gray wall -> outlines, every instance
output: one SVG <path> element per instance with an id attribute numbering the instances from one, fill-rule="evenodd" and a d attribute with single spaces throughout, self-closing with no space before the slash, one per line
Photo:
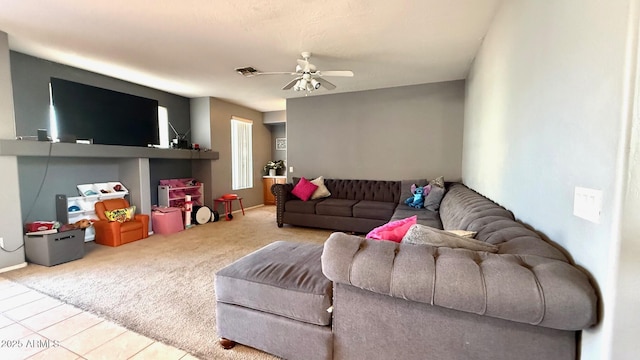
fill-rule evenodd
<path id="1" fill-rule="evenodd" d="M 288 167 L 294 166 L 292 176 L 369 179 L 394 180 L 433 177 L 444 175 L 446 180 L 457 180 L 461 178 L 462 145 L 464 106 L 464 80 L 331 95 L 312 96 L 287 100 Z"/>
<path id="2" fill-rule="evenodd" d="M 503 1 L 478 54 L 467 81 L 467 97 L 464 132 L 463 179 L 465 183 L 513 211 L 519 219 L 537 229 L 569 251 L 577 264 L 591 273 L 599 285 L 603 298 L 603 320 L 596 328 L 582 332 L 582 359 L 626 359 L 637 356 L 638 317 L 634 314 L 631 327 L 624 326 L 624 333 L 613 334 L 614 324 L 632 314 L 621 314 L 622 318 L 614 319 L 616 299 L 620 290 L 614 286 L 619 275 L 619 227 L 622 184 L 628 179 L 621 165 L 628 156 L 624 134 L 630 120 L 625 114 L 629 95 L 624 93 L 625 86 L 633 83 L 625 63 L 630 1 L 528 1 Z M 576 186 L 598 189 L 603 191 L 603 206 L 599 225 L 573 216 L 573 193 Z M 637 34 L 637 12 L 633 12 L 632 40 Z M 630 42 L 636 50 L 637 39 Z M 639 260 L 636 244 L 635 263 Z M 612 347 L 614 337 L 618 344 Z"/>
<path id="3" fill-rule="evenodd" d="M 192 123 L 192 129 L 191 138 L 193 139 L 193 143 L 199 144 L 202 149 L 211 148 L 211 142 L 212 136 L 211 132 L 210 115 L 211 110 L 210 107 L 210 102 L 208 97 L 198 98 L 190 99 L 190 108 Z"/>
<path id="4" fill-rule="evenodd" d="M 190 127 L 190 116 L 189 99 L 184 97 L 110 77 L 60 64 L 11 51 L 11 68 L 15 108 L 16 132 L 18 136 L 30 136 L 37 135 L 37 129 L 49 129 L 49 89 L 48 85 L 51 77 L 55 77 L 103 88 L 158 100 L 159 105 L 167 108 L 169 120 L 179 133 L 185 133 Z M 174 136 L 173 130 L 169 129 L 170 139 Z"/>
<path id="5" fill-rule="evenodd" d="M 79 196 L 76 185 L 81 184 L 114 181 L 119 181 L 120 177 L 118 163 L 112 159 L 62 158 L 26 157 L 19 157 L 18 162 L 20 185 L 20 201 L 22 205 L 22 218 L 24 222 L 40 220 L 55 220 L 55 194 L 64 194 L 68 196 Z M 41 193 L 38 192 L 42 183 Z"/>
<path id="6" fill-rule="evenodd" d="M 275 144 L 277 138 L 285 138 L 285 140 L 287 136 L 286 131 L 286 123 L 282 123 L 278 124 L 270 124 L 269 127 L 271 134 L 271 160 L 285 160 L 286 164 L 287 156 L 287 150 L 276 150 Z"/>
<path id="7" fill-rule="evenodd" d="M 104 88 L 158 100 L 159 104 L 167 108 L 169 119 L 179 133 L 184 133 L 191 128 L 189 98 L 187 98 L 136 84 L 56 63 L 12 51 L 10 52 L 12 81 L 15 106 L 15 123 L 17 135 L 32 136 L 37 134 L 37 129 L 45 128 L 49 130 L 49 82 L 51 77 L 56 77 Z M 58 174 L 47 174 L 47 178 L 34 208 L 28 220 L 45 220 L 55 218 L 53 199 L 56 193 L 62 193 L 71 196 L 76 196 L 75 185 L 80 183 L 112 181 L 117 181 L 122 175 L 111 169 L 118 169 L 119 160 L 100 161 L 76 159 L 69 161 L 62 159 L 52 159 L 50 171 Z M 21 159 L 18 163 L 20 170 L 20 195 L 24 216 L 33 202 L 32 198 L 37 193 L 45 166 L 44 159 Z M 173 161 L 154 159 L 150 164 L 150 190 L 152 204 L 157 204 L 157 191 L 158 179 L 185 177 L 191 177 L 191 161 Z M 174 136 L 173 130 L 169 129 L 170 139 Z"/>
<path id="8" fill-rule="evenodd" d="M 192 177 L 192 160 L 182 160 L 160 159 L 149 159 L 151 195 L 151 204 L 158 205 L 158 193 L 157 188 L 161 179 L 187 178 Z"/>

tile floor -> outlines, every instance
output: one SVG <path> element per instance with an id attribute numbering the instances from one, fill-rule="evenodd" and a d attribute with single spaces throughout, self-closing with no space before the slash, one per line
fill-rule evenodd
<path id="1" fill-rule="evenodd" d="M 33 359 L 71 359 L 124 359 L 141 360 L 146 359 L 163 360 L 192 360 L 196 358 L 185 352 L 128 330 L 116 324 L 37 292 L 14 282 L 0 278 L 0 359 L 6 360 Z"/>

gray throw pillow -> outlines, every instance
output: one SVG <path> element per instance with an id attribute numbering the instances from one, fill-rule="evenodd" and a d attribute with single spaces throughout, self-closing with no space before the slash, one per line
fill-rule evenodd
<path id="1" fill-rule="evenodd" d="M 427 210 L 434 211 L 439 210 L 440 204 L 445 193 L 445 189 L 437 186 L 432 186 L 431 190 L 425 199 L 424 206 Z"/>
<path id="2" fill-rule="evenodd" d="M 403 238 L 401 242 L 411 244 L 420 244 L 429 245 L 437 247 L 462 248 L 477 251 L 484 251 L 494 253 L 498 251 L 498 247 L 494 245 L 481 241 L 463 237 L 441 230 L 418 224 L 416 224 L 411 226 Z"/>

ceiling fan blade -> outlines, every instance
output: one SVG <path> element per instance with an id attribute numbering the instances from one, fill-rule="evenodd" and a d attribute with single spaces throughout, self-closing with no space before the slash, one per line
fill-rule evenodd
<path id="1" fill-rule="evenodd" d="M 332 71 L 318 71 L 315 73 L 319 76 L 326 76 L 345 77 L 353 77 L 354 73 L 351 71 L 339 71 L 336 70 Z"/>
<path id="2" fill-rule="evenodd" d="M 298 75 L 298 73 L 294 72 L 258 72 L 254 74 L 257 75 Z"/>
<path id="3" fill-rule="evenodd" d="M 292 88 L 296 83 L 297 81 L 301 79 L 301 77 L 296 77 L 288 83 L 281 89 L 284 90 L 288 90 Z"/>
<path id="4" fill-rule="evenodd" d="M 336 86 L 332 83 L 322 78 L 319 77 L 315 79 L 322 85 L 322 86 L 328 90 L 332 90 L 336 88 Z"/>

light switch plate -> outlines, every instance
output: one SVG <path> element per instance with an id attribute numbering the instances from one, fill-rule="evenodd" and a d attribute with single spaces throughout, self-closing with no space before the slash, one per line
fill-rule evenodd
<path id="1" fill-rule="evenodd" d="M 600 216 L 602 208 L 602 191 L 583 187 L 575 187 L 574 198 L 574 208 L 573 212 L 575 216 L 579 217 L 597 224 L 600 222 Z"/>

